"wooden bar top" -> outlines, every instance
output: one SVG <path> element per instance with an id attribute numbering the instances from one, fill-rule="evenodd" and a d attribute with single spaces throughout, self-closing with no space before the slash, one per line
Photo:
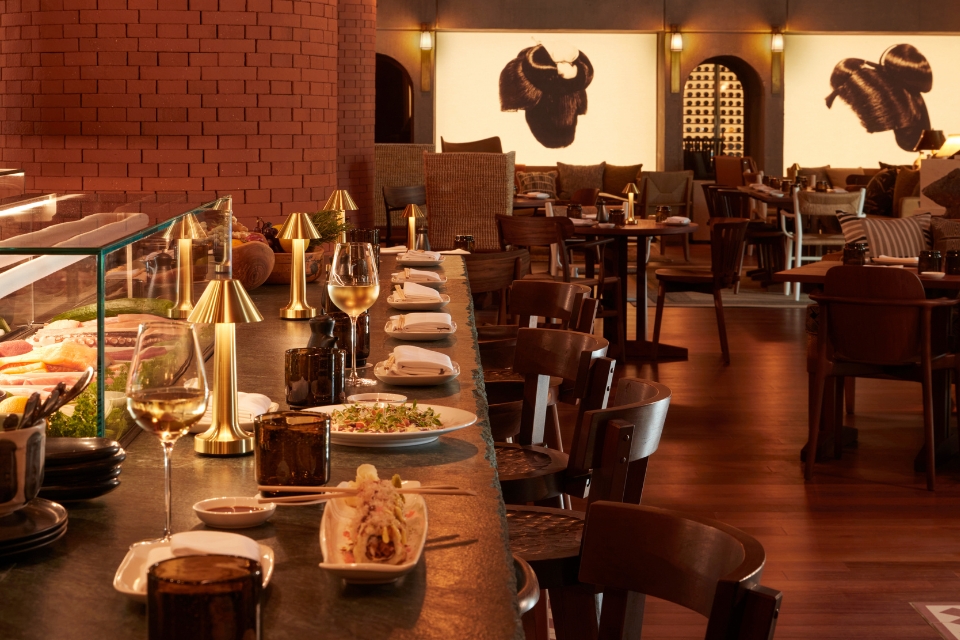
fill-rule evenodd
<path id="1" fill-rule="evenodd" d="M 268 524 L 236 531 L 274 549 L 276 567 L 270 587 L 265 591 L 261 615 L 263 637 L 275 640 L 382 638 L 399 639 L 522 638 L 503 502 L 497 478 L 468 287 L 461 257 L 447 255 L 443 267 L 449 281 L 440 291 L 451 296 L 447 310 L 459 326 L 456 335 L 437 342 L 415 344 L 447 353 L 462 367 L 459 380 L 437 387 L 376 387 L 434 403 L 476 412 L 480 424 L 446 435 L 426 446 L 392 449 L 331 447 L 332 485 L 353 478 L 358 464 L 373 463 L 384 478 L 398 472 L 402 478 L 455 485 L 478 492 L 478 497 L 427 496 L 429 529 L 423 559 L 401 584 L 394 586 L 346 586 L 320 569 L 319 528 L 322 506 L 280 507 Z M 141 433 L 127 451 L 118 489 L 98 499 L 70 504 L 68 532 L 59 542 L 11 561 L 0 559 L 0 638 L 34 639 L 147 638 L 145 606 L 131 601 L 112 588 L 113 576 L 132 542 L 160 536 L 163 526 L 163 480 L 161 447 L 154 437 Z M 237 360 L 240 391 L 265 393 L 284 407 L 284 350 L 306 345 L 310 333 L 307 321 L 281 321 L 277 310 L 288 301 L 289 288 L 266 285 L 250 293 L 265 321 L 237 327 Z M 205 529 L 191 509 L 201 499 L 222 496 L 253 496 L 257 491 L 253 456 L 234 458 L 203 458 L 193 452 L 193 436 L 187 436 L 175 447 L 173 465 L 173 531 Z M 382 332 L 388 316 L 397 313 L 386 305 L 396 258 L 384 255 L 381 267 L 382 295 L 372 310 L 372 362 L 383 360 L 397 343 Z M 320 284 L 309 284 L 307 300 L 316 305 L 321 297 Z"/>

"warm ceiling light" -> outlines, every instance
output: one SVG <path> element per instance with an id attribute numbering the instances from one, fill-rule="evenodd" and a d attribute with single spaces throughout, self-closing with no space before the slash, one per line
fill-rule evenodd
<path id="1" fill-rule="evenodd" d="M 429 25 L 425 23 L 421 23 L 420 44 L 420 49 L 427 52 L 433 48 L 433 44 L 432 35 L 429 29 Z"/>
<path id="2" fill-rule="evenodd" d="M 678 30 L 678 25 L 672 25 L 671 27 L 672 31 L 670 39 L 670 48 L 671 52 L 682 52 L 683 48 L 683 41 L 682 34 Z"/>
<path id="3" fill-rule="evenodd" d="M 784 49 L 784 43 L 783 34 L 779 30 L 775 30 L 772 35 L 771 42 L 771 51 L 774 53 L 782 53 Z"/>

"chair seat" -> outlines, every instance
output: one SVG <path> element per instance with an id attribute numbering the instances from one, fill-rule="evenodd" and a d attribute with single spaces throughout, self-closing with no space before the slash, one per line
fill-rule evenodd
<path id="1" fill-rule="evenodd" d="M 504 443 L 494 443 L 498 474 L 505 503 L 510 504 L 522 504 L 555 498 L 563 493 L 563 484 L 569 456 L 559 451 L 543 447 Z"/>
<path id="2" fill-rule="evenodd" d="M 656 270 L 655 274 L 658 280 L 669 282 L 676 282 L 702 284 L 709 284 L 713 282 L 714 278 L 713 274 L 710 270 L 704 269 L 677 269 L 667 268 Z"/>
<path id="3" fill-rule="evenodd" d="M 577 575 L 579 571 L 581 542 L 585 516 L 583 512 L 544 507 L 520 506 L 508 505 L 506 511 L 511 552 L 528 562 L 536 573 L 542 590 L 578 584 Z"/>

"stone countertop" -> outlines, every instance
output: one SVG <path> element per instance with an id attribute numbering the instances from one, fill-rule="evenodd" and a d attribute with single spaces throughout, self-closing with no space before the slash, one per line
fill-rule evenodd
<path id="1" fill-rule="evenodd" d="M 264 639 L 341 638 L 484 638 L 522 638 L 503 502 L 493 463 L 494 458 L 463 259 L 447 255 L 443 268 L 449 280 L 441 291 L 452 297 L 446 310 L 459 325 L 457 334 L 441 341 L 417 344 L 449 354 L 461 367 L 460 379 L 439 387 L 395 387 L 381 384 L 373 388 L 477 412 L 479 425 L 451 433 L 428 445 L 393 450 L 331 446 L 332 485 L 352 478 L 361 463 L 374 463 L 383 478 L 395 474 L 429 483 L 449 483 L 478 492 L 478 497 L 428 496 L 429 530 L 423 560 L 398 586 L 346 586 L 320 569 L 319 526 L 323 506 L 281 507 L 267 524 L 239 531 L 274 549 L 276 572 L 263 600 L 262 629 Z M 146 638 L 146 606 L 130 601 L 112 588 L 113 576 L 132 542 L 161 535 L 163 518 L 162 457 L 158 442 L 143 434 L 129 446 L 118 490 L 97 499 L 69 505 L 68 534 L 52 546 L 0 563 L 0 637 L 13 639 Z M 277 311 L 289 299 L 286 286 L 265 286 L 250 293 L 265 321 L 236 327 L 239 390 L 264 393 L 284 406 L 283 369 L 284 349 L 305 346 L 310 334 L 307 322 L 280 320 Z M 204 458 L 194 453 L 191 435 L 176 445 L 173 463 L 174 531 L 206 528 L 192 512 L 193 503 L 208 497 L 256 494 L 254 458 Z M 383 359 L 400 342 L 386 336 L 382 330 L 392 310 L 386 305 L 390 273 L 396 270 L 394 256 L 382 256 L 382 296 L 372 309 L 372 363 Z M 316 305 L 322 296 L 319 284 L 309 284 L 308 299 Z"/>

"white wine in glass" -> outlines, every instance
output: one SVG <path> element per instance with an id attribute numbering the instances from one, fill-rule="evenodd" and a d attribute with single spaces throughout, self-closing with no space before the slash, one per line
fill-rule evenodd
<path id="1" fill-rule="evenodd" d="M 144 430 L 158 437 L 161 442 L 164 458 L 165 525 L 162 540 L 168 540 L 171 534 L 172 501 L 170 460 L 173 447 L 179 438 L 189 432 L 191 426 L 202 418 L 206 409 L 209 396 L 202 353 L 192 326 L 183 322 L 169 321 L 158 321 L 141 324 L 127 380 L 127 408 L 134 421 Z"/>
<path id="2" fill-rule="evenodd" d="M 379 279 L 374 251 L 371 243 L 338 243 L 332 259 L 327 286 L 328 297 L 337 307 L 347 314 L 351 322 L 351 338 L 352 368 L 350 376 L 344 381 L 346 386 L 368 386 L 377 384 L 375 380 L 358 377 L 356 362 L 356 325 L 358 317 L 375 303 L 379 295 Z"/>

